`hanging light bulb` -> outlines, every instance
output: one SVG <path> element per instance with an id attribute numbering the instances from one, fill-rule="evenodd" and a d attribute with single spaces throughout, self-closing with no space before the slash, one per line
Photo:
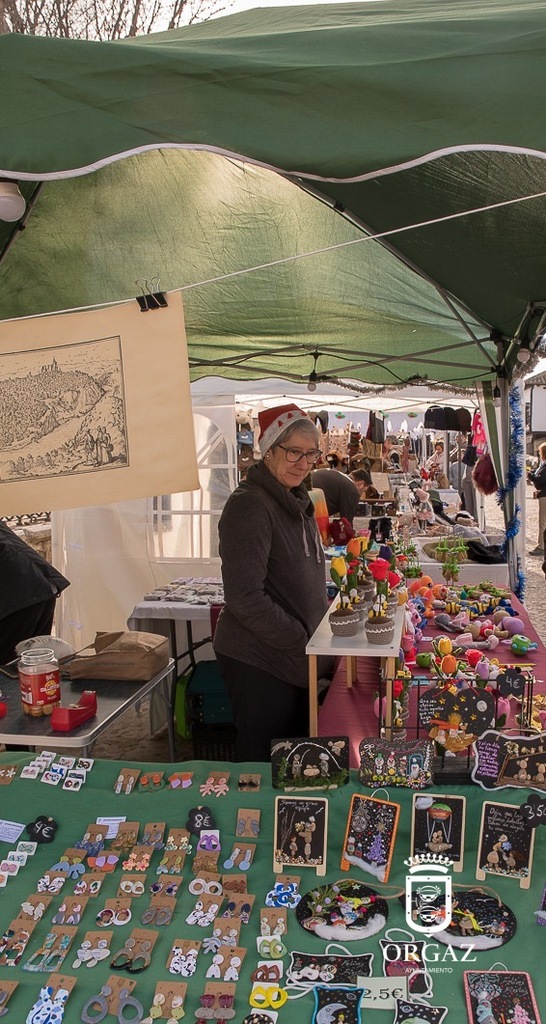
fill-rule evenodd
<path id="1" fill-rule="evenodd" d="M 493 390 L 493 406 L 497 409 L 501 407 L 501 391 L 497 381 Z"/>
<path id="2" fill-rule="evenodd" d="M 26 206 L 26 202 L 19 189 L 17 182 L 6 180 L 0 181 L 0 220 L 8 222 L 14 222 L 19 220 L 25 212 Z"/>

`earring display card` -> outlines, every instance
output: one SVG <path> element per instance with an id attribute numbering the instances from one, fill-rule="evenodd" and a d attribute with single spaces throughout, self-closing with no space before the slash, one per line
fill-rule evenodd
<path id="1" fill-rule="evenodd" d="M 485 801 L 483 805 L 478 845 L 478 854 L 476 870 L 476 878 L 483 881 L 488 874 L 519 879 L 520 888 L 530 888 L 535 831 L 525 820 L 519 807 L 515 805 Z"/>
<path id="2" fill-rule="evenodd" d="M 536 1001 L 530 975 L 526 972 L 510 971 L 490 971 L 464 971 L 463 978 L 469 1024 L 493 1024 L 493 1022 L 504 1022 L 512 1024 L 542 1024 Z"/>
<path id="3" fill-rule="evenodd" d="M 9 785 L 17 775 L 19 770 L 19 766 L 15 765 L 3 765 L 0 769 L 0 785 Z"/>
<path id="4" fill-rule="evenodd" d="M 173 1000 L 175 1000 L 174 1007 L 179 1006 L 183 1006 L 186 1000 L 187 986 L 186 982 L 162 981 L 158 981 L 155 990 L 152 1005 L 161 1007 L 161 1017 L 166 1018 L 173 1018 L 171 1011 L 173 1007 Z M 163 1001 L 156 998 L 163 996 Z"/>
<path id="5" fill-rule="evenodd" d="M 174 959 L 175 965 L 179 962 L 188 973 L 183 976 L 189 976 L 194 973 L 197 958 L 201 948 L 201 940 L 175 938 L 172 944 L 170 952 L 167 961 L 167 967 L 170 972 Z M 182 974 L 184 971 L 177 969 L 172 972 Z M 188 963 L 192 965 L 188 968 Z"/>
<path id="6" fill-rule="evenodd" d="M 460 873 L 463 869 L 466 800 L 464 796 L 447 796 L 443 794 L 428 794 L 413 794 L 410 856 L 414 856 L 429 853 L 441 854 L 453 861 L 453 870 Z"/>
<path id="7" fill-rule="evenodd" d="M 272 784 L 273 788 L 291 791 L 330 789 L 347 784 L 349 780 L 349 741 L 347 736 L 277 739 L 272 741 L 271 756 Z"/>
<path id="8" fill-rule="evenodd" d="M 323 798 L 312 798 L 282 797 L 278 796 L 275 800 L 273 869 L 277 874 L 283 872 L 287 866 L 300 868 L 308 867 L 316 870 L 317 875 L 325 875 L 326 869 L 328 802 Z"/>
<path id="9" fill-rule="evenodd" d="M 240 808 L 237 812 L 236 828 L 235 833 L 237 837 L 244 837 L 252 839 L 258 837 L 260 833 L 260 823 L 261 811 L 258 809 L 252 809 Z"/>
<path id="10" fill-rule="evenodd" d="M 508 787 L 522 787 L 534 789 L 544 792 L 546 788 L 546 733 L 525 736 L 513 735 L 505 735 L 495 730 L 488 730 L 476 741 L 474 766 L 472 770 L 472 779 L 486 790 Z"/>
<path id="11" fill-rule="evenodd" d="M 386 882 L 389 876 L 400 812 L 400 804 L 371 797 L 354 794 L 351 800 L 342 851 L 341 870 L 349 870 L 350 866 L 355 866 L 371 874 L 382 882 Z"/>
<path id="12" fill-rule="evenodd" d="M 261 782 L 261 774 L 254 774 L 242 773 L 238 779 L 237 787 L 240 792 L 257 792 L 260 790 Z"/>

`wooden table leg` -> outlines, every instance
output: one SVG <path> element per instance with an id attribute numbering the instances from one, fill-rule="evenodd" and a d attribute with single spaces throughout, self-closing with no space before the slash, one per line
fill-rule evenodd
<path id="1" fill-rule="evenodd" d="M 316 655 L 309 655 L 309 736 L 318 736 L 318 663 Z"/>
<path id="2" fill-rule="evenodd" d="M 354 680 L 356 679 L 356 658 L 347 655 L 346 660 L 346 682 L 347 688 L 352 688 Z"/>
<path id="3" fill-rule="evenodd" d="M 385 725 L 385 739 L 392 739 L 392 722 L 393 700 L 393 684 L 396 667 L 396 659 L 393 657 L 389 657 L 382 660 L 384 671 L 385 693 L 386 698 Z"/>

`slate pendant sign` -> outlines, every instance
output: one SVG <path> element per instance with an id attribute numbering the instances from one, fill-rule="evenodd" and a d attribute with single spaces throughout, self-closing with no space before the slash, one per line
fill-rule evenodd
<path id="1" fill-rule="evenodd" d="M 452 692 L 451 687 L 435 687 L 424 692 L 419 699 L 419 718 L 423 725 L 429 728 L 429 737 L 450 751 L 455 753 L 466 749 L 489 728 L 494 724 L 495 710 L 494 698 L 488 690 L 469 687 Z"/>

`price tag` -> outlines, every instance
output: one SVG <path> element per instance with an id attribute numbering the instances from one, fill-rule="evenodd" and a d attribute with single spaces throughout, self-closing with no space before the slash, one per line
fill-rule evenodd
<path id="1" fill-rule="evenodd" d="M 520 811 L 526 822 L 531 828 L 535 828 L 542 824 L 546 826 L 546 800 L 537 794 L 531 794 L 526 802 L 520 806 Z"/>
<path id="2" fill-rule="evenodd" d="M 373 1009 L 396 1010 L 396 999 L 408 999 L 408 981 L 406 977 L 357 977 L 357 985 L 365 990 L 361 1005 L 362 1009 L 366 1008 Z"/>

